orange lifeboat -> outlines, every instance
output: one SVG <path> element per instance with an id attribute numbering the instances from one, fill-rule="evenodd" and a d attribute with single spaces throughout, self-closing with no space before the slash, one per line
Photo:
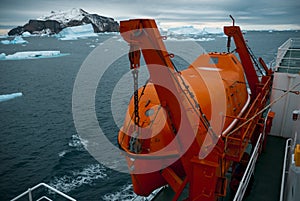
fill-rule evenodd
<path id="1" fill-rule="evenodd" d="M 165 47 L 154 20 L 138 20 L 121 21 L 120 32 L 122 36 L 130 45 L 129 57 L 134 77 L 137 80 L 140 54 L 143 54 L 150 75 L 149 82 L 142 87 L 136 90 L 129 103 L 123 126 L 120 130 L 118 137 L 118 143 L 126 158 L 131 176 L 135 194 L 146 196 L 157 188 L 169 184 L 175 193 L 174 199 L 178 198 L 184 188 L 189 184 L 189 200 L 214 200 L 219 196 L 224 196 L 227 183 L 224 175 L 234 160 L 239 161 L 254 131 L 246 134 L 241 130 L 231 133 L 236 128 L 240 125 L 243 129 L 250 124 L 242 125 L 244 121 L 239 120 L 248 117 L 251 105 L 260 91 L 251 87 L 256 86 L 251 81 L 258 82 L 258 78 L 253 75 L 253 70 L 245 70 L 245 58 L 240 56 L 242 62 L 232 53 L 210 53 L 200 55 L 186 70 L 177 71 L 171 60 L 170 56 Z M 248 93 L 245 74 L 248 80 L 252 93 L 251 97 Z M 226 148 L 230 154 L 226 156 Z M 236 146 L 237 141 L 242 144 Z M 263 103 L 256 107 L 262 107 Z M 236 141 L 231 137 L 236 137 Z"/>

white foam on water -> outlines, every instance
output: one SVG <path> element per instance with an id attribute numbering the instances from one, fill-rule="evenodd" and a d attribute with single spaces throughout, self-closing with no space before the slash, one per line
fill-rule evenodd
<path id="1" fill-rule="evenodd" d="M 82 139 L 79 135 L 75 134 L 73 135 L 72 136 L 70 142 L 68 144 L 69 146 L 77 149 L 78 150 L 80 150 L 87 149 L 88 143 L 88 141 L 84 139 Z"/>
<path id="2" fill-rule="evenodd" d="M 82 170 L 78 171 L 80 170 L 71 171 L 70 174 L 65 175 L 61 177 L 55 177 L 51 182 L 50 180 L 50 185 L 58 190 L 63 192 L 66 193 L 78 188 L 83 185 L 89 185 L 91 184 L 96 180 L 107 178 L 106 169 L 103 165 L 99 164 L 91 164 Z"/>
<path id="3" fill-rule="evenodd" d="M 113 193 L 107 194 L 102 197 L 103 200 L 108 201 L 118 201 L 122 200 L 123 201 L 130 201 L 134 199 L 137 195 L 133 192 L 133 185 L 131 184 L 127 185 L 125 185 L 120 189 L 117 191 Z"/>
<path id="4" fill-rule="evenodd" d="M 113 193 L 107 194 L 102 197 L 103 200 L 106 201 L 121 201 L 119 200 L 126 201 L 133 201 L 131 200 L 140 201 L 145 201 L 153 199 L 155 196 L 163 187 L 157 189 L 152 192 L 149 196 L 145 197 L 136 195 L 133 190 L 133 186 L 132 184 L 129 184 L 125 185 L 119 190 Z"/>
<path id="5" fill-rule="evenodd" d="M 86 150 L 88 145 L 88 141 L 81 138 L 77 134 L 73 134 L 71 137 L 71 138 L 68 143 L 68 146 L 74 149 L 71 149 L 64 150 L 58 153 L 58 155 L 60 158 L 64 157 L 67 153 L 72 152 L 75 148 L 75 150 L 80 151 L 84 151 Z"/>
<path id="6" fill-rule="evenodd" d="M 0 102 L 2 102 L 10 100 L 15 98 L 20 97 L 23 95 L 21 92 L 16 93 L 8 94 L 0 95 Z"/>
<path id="7" fill-rule="evenodd" d="M 66 153 L 67 153 L 71 152 L 68 150 L 64 150 L 58 153 L 59 157 L 64 157 Z"/>

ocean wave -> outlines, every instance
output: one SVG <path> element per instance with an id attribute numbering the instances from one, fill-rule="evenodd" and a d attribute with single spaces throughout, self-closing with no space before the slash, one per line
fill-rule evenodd
<path id="1" fill-rule="evenodd" d="M 88 143 L 88 141 L 84 139 L 82 139 L 79 135 L 75 134 L 73 135 L 72 136 L 70 142 L 67 144 L 71 147 L 76 148 L 76 149 L 81 151 L 85 149 L 87 149 Z"/>
<path id="2" fill-rule="evenodd" d="M 50 180 L 50 185 L 58 190 L 63 192 L 66 193 L 71 191 L 85 184 L 91 185 L 94 181 L 99 179 L 103 179 L 107 177 L 106 170 L 106 169 L 103 165 L 99 164 L 92 164 L 80 171 L 73 171 L 68 174 L 61 177 L 55 177 L 51 182 Z"/>
<path id="3" fill-rule="evenodd" d="M 108 201 L 120 201 L 118 200 L 126 201 L 130 201 L 136 198 L 137 196 L 133 191 L 133 185 L 131 184 L 127 185 L 125 185 L 119 190 L 113 193 L 107 194 L 102 197 L 103 200 Z M 141 199 L 138 200 L 141 201 Z"/>
<path id="4" fill-rule="evenodd" d="M 66 154 L 70 152 L 69 150 L 64 150 L 58 153 L 59 157 L 64 157 L 65 155 Z"/>
<path id="5" fill-rule="evenodd" d="M 15 93 L 9 94 L 0 95 L 0 102 L 8 101 L 9 100 L 19 97 L 23 95 L 20 91 L 19 93 Z"/>
<path id="6" fill-rule="evenodd" d="M 61 158 L 66 156 L 66 154 L 68 154 L 75 151 L 75 152 L 77 151 L 82 152 L 80 151 L 85 151 L 87 147 L 88 143 L 88 141 L 81 138 L 77 134 L 73 134 L 71 138 L 68 143 L 69 149 L 63 150 L 58 153 L 58 156 Z"/>
<path id="7" fill-rule="evenodd" d="M 104 201 L 120 201 L 118 200 L 127 201 L 133 201 L 131 200 L 139 201 L 143 201 L 152 200 L 158 193 L 163 187 L 159 188 L 155 190 L 148 196 L 147 197 L 139 196 L 138 195 L 134 193 L 132 184 L 127 184 L 129 185 L 124 185 L 119 191 L 112 193 L 104 195 L 102 198 Z"/>

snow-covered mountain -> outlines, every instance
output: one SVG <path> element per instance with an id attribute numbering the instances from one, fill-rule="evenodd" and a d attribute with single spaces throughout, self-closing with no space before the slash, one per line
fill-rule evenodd
<path id="1" fill-rule="evenodd" d="M 67 24 L 71 21 L 75 20 L 80 21 L 87 15 L 89 15 L 90 14 L 82 9 L 74 8 L 73 9 L 66 11 L 51 11 L 50 14 L 42 16 L 36 19 L 39 20 L 44 20 L 42 21 L 51 20 L 55 20 L 62 24 Z"/>
<path id="2" fill-rule="evenodd" d="M 115 32 L 119 31 L 119 24 L 112 18 L 101 16 L 97 14 L 90 14 L 82 9 L 78 8 L 74 8 L 67 11 L 53 11 L 48 15 L 43 16 L 36 19 L 29 20 L 29 22 L 23 26 L 19 26 L 9 31 L 8 35 L 20 35 L 26 31 L 32 34 L 54 34 L 58 33 L 66 27 L 70 27 L 88 24 L 92 25 L 95 33 L 104 32 Z"/>

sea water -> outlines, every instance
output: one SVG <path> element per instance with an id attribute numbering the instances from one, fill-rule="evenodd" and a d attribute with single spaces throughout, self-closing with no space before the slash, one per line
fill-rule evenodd
<path id="1" fill-rule="evenodd" d="M 92 51 L 102 45 L 108 39 L 116 36 L 107 34 L 84 39 L 63 41 L 53 37 L 44 36 L 44 37 L 33 36 L 25 38 L 28 43 L 8 45 L 0 44 L 0 52 L 8 55 L 23 51 L 60 51 L 64 56 L 51 58 L 8 60 L 0 60 L 0 95 L 6 95 L 18 93 L 22 93 L 22 95 L 0 103 L 0 200 L 9 200 L 31 187 L 41 182 L 46 183 L 71 196 L 78 200 L 130 200 L 136 196 L 132 190 L 130 175 L 113 170 L 98 162 L 86 149 L 88 142 L 79 136 L 74 125 L 72 110 L 72 96 L 75 79 L 83 62 Z M 129 63 L 126 54 L 111 65 L 114 65 L 105 73 L 105 77 L 99 82 L 95 101 L 97 118 L 107 137 L 117 147 L 118 124 L 122 121 L 129 100 L 114 98 L 112 91 L 121 76 L 129 71 Z M 254 32 L 248 31 L 245 36 L 251 49 L 257 57 L 265 58 L 266 63 L 270 63 L 276 56 L 277 48 L 290 37 L 300 37 L 300 32 L 291 31 L 277 32 Z M 196 40 L 207 52 L 214 51 L 226 51 L 226 37 L 218 36 L 211 36 L 206 40 Z M 184 69 L 186 64 L 175 58 L 174 64 L 180 69 Z M 119 113 L 117 121 L 113 117 L 112 113 Z M 132 84 L 128 86 L 118 86 L 131 90 Z M 113 112 L 111 108 L 112 101 L 116 108 Z M 231 50 L 235 50 L 233 44 Z"/>

